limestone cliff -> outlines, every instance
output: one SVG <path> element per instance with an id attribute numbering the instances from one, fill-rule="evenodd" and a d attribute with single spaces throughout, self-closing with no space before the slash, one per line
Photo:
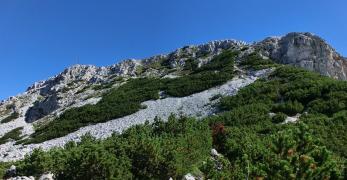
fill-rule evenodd
<path id="1" fill-rule="evenodd" d="M 261 51 L 264 55 L 269 57 L 275 60 L 279 63 L 284 64 L 289 64 L 297 66 L 302 67 L 309 70 L 319 72 L 320 74 L 335 78 L 335 79 L 346 80 L 347 78 L 347 60 L 338 53 L 331 47 L 328 43 L 318 36 L 314 35 L 310 33 L 290 33 L 282 37 L 271 37 L 264 40 L 254 45 L 255 48 Z"/>

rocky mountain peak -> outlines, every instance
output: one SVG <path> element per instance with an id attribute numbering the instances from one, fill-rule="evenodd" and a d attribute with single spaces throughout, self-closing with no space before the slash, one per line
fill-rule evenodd
<path id="1" fill-rule="evenodd" d="M 53 94 L 58 90 L 69 84 L 76 82 L 83 82 L 87 84 L 93 84 L 108 81 L 110 76 L 127 76 L 134 77 L 138 75 L 139 69 L 144 69 L 150 71 L 153 64 L 159 64 L 164 61 L 172 68 L 176 68 L 184 66 L 186 60 L 193 58 L 197 59 L 200 65 L 206 63 L 215 55 L 226 49 L 233 49 L 240 50 L 247 47 L 246 54 L 258 50 L 265 56 L 275 60 L 279 63 L 286 64 L 290 64 L 308 69 L 338 79 L 347 80 L 347 60 L 335 51 L 328 43 L 318 36 L 311 33 L 304 33 L 295 32 L 279 37 L 269 37 L 260 42 L 251 45 L 243 41 L 231 40 L 218 40 L 199 45 L 189 45 L 178 49 L 168 54 L 153 56 L 142 60 L 128 59 L 113 65 L 103 67 L 99 67 L 91 65 L 75 65 L 65 69 L 63 72 L 45 81 L 40 81 L 35 83 L 27 89 L 27 93 L 34 93 L 38 92 L 42 95 Z M 160 69 L 155 69 L 155 73 L 162 75 Z M 148 73 L 144 72 L 144 74 L 153 74 L 152 72 Z"/>
<path id="2" fill-rule="evenodd" d="M 57 75 L 48 79 L 48 80 L 44 81 L 40 81 L 35 83 L 31 86 L 29 87 L 27 91 L 30 92 L 38 90 L 49 87 L 50 88 L 58 84 L 66 84 L 71 83 L 71 82 L 80 80 L 81 81 L 89 81 L 93 78 L 94 79 L 99 76 L 108 75 L 105 72 L 104 68 L 97 67 L 92 65 L 81 65 L 77 64 L 79 65 L 74 65 L 65 69 L 64 71 Z"/>
<path id="3" fill-rule="evenodd" d="M 255 44 L 256 49 L 258 49 L 265 55 L 275 60 L 279 63 L 284 64 L 289 64 L 297 66 L 302 67 L 309 70 L 319 72 L 320 74 L 343 80 L 347 80 L 347 63 L 346 59 L 339 54 L 324 40 L 322 38 L 311 33 L 302 33 L 294 32 L 286 35 L 282 37 L 275 37 L 267 38 L 260 42 Z"/>

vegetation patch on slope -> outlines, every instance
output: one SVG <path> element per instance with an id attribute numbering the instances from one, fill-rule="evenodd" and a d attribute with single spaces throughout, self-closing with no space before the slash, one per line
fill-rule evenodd
<path id="1" fill-rule="evenodd" d="M 16 128 L 5 134 L 0 138 L 0 144 L 3 144 L 11 140 L 20 140 L 21 138 L 21 133 L 23 129 L 23 127 L 18 127 L 20 128 Z"/>
<path id="2" fill-rule="evenodd" d="M 248 69 L 252 69 L 257 70 L 264 69 L 277 66 L 277 64 L 273 61 L 270 59 L 265 59 L 258 54 L 259 53 L 254 52 L 246 56 L 240 63 L 241 66 L 243 66 Z"/>
<path id="3" fill-rule="evenodd" d="M 7 123 L 12 121 L 18 118 L 19 117 L 19 113 L 15 112 L 14 112 L 9 116 L 7 117 L 2 120 L 1 119 L 1 123 Z"/>

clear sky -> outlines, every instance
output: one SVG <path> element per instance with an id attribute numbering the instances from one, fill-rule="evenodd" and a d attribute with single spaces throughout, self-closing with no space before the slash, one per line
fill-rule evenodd
<path id="1" fill-rule="evenodd" d="M 258 41 L 268 36 L 285 34 L 293 31 L 312 32 L 324 38 L 343 55 L 347 57 L 347 0 L 341 0 L 223 0 L 92 0 L 0 0 L 0 99 L 22 92 L 35 81 L 43 80 L 60 72 L 68 66 L 78 63 L 82 64 L 109 65 L 126 58 L 142 58 L 157 54 L 166 53 L 185 45 L 203 43 L 211 40 L 226 39 L 237 39 L 249 42 Z"/>

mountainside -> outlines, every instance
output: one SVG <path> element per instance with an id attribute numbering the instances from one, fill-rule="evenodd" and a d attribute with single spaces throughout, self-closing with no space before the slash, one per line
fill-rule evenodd
<path id="1" fill-rule="evenodd" d="M 88 169 L 93 165 L 82 167 L 79 176 L 66 165 L 73 157 L 65 162 L 48 163 L 62 158 L 53 155 L 67 153 L 65 157 L 69 157 L 74 152 L 88 150 L 99 152 L 92 148 L 88 149 L 93 144 L 98 144 L 97 148 L 105 148 L 108 154 L 108 142 L 122 150 L 113 152 L 126 159 L 117 159 L 110 155 L 111 162 L 103 162 L 107 168 L 116 167 L 129 168 L 121 172 L 114 172 L 109 169 L 89 176 L 104 179 L 112 177 L 120 177 L 145 179 L 180 178 L 184 175 L 188 176 L 216 178 L 225 177 L 241 178 L 247 170 L 250 177 L 277 179 L 287 173 L 288 177 L 325 177 L 329 178 L 342 177 L 342 165 L 347 155 L 345 138 L 340 138 L 346 127 L 344 115 L 347 107 L 347 83 L 343 81 L 347 79 L 347 59 L 343 57 L 321 38 L 310 33 L 290 33 L 282 37 L 271 37 L 253 44 L 232 40 L 213 41 L 206 44 L 194 46 L 186 46 L 166 55 L 160 55 L 140 60 L 129 59 L 108 67 L 98 67 L 90 65 L 76 65 L 68 68 L 58 75 L 47 80 L 35 83 L 22 94 L 0 102 L 0 162 L 18 161 L 19 175 L 37 175 L 52 172 L 57 179 L 73 178 L 85 179 L 83 168 Z M 290 164 L 301 165 L 296 169 L 311 167 L 310 172 L 296 172 L 294 165 L 286 165 L 294 168 L 286 168 L 271 161 L 276 157 L 285 159 Z M 134 164 L 142 152 L 150 157 L 156 157 L 154 164 L 147 164 L 146 160 L 140 164 Z M 47 164 L 47 168 L 34 167 L 35 156 L 49 158 L 41 161 Z M 185 148 L 187 144 L 188 150 L 169 155 L 164 153 L 161 148 L 171 150 Z M 291 148 L 281 143 L 289 141 L 299 143 L 303 141 L 310 143 L 302 144 L 305 149 L 292 143 Z M 325 147 L 320 147 L 321 143 L 329 149 L 324 155 L 325 160 L 318 160 Z M 255 164 L 253 169 L 244 170 L 246 162 Z M 212 152 L 213 161 L 203 165 L 200 163 L 210 158 Z M 187 164 L 180 164 L 181 158 L 190 158 Z M 311 129 L 320 133 L 299 134 Z M 304 157 L 312 159 L 302 162 L 293 162 Z M 234 173 L 226 172 L 223 168 L 236 169 Z M 79 146 L 71 145 L 70 141 L 81 142 Z M 271 174 L 276 167 L 282 174 Z M 322 142 L 312 141 L 312 137 L 319 137 Z M 147 143 L 141 144 L 144 137 L 149 138 Z M 34 150 L 38 148 L 44 149 L 47 153 Z M 55 147 L 62 147 L 66 149 L 51 150 Z M 275 156 L 283 147 L 281 156 Z M 95 140 L 87 135 L 100 139 L 105 141 Z M 282 153 L 291 153 L 284 158 Z M 153 155 L 149 148 L 158 153 Z M 247 147 L 254 141 L 254 147 Z M 160 164 L 167 161 L 174 164 Z M 300 120 L 306 124 L 295 123 Z M 62 163 L 60 168 L 54 165 Z M 271 143 L 271 148 L 264 148 Z M 187 117 L 200 119 L 196 121 Z M 194 142 L 187 141 L 193 137 Z M 271 151 L 274 146 L 279 149 Z M 301 68 L 294 68 L 286 65 L 290 65 Z M 151 143 L 159 143 L 152 147 Z M 23 157 L 33 153 L 33 156 Z"/>

